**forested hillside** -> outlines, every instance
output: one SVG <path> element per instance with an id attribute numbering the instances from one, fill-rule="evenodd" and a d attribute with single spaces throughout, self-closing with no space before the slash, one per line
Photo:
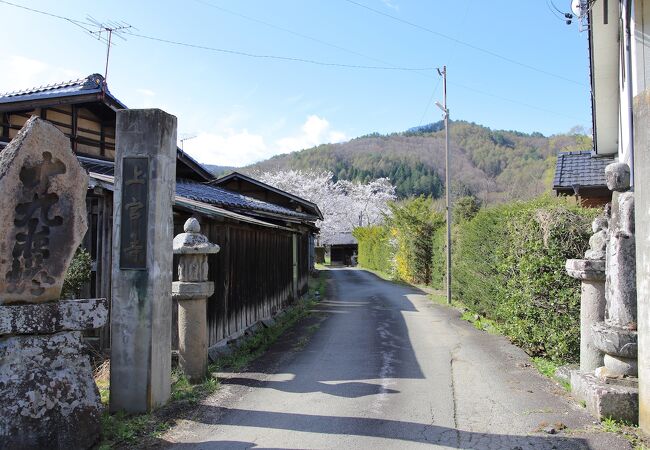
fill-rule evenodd
<path id="1" fill-rule="evenodd" d="M 591 146 L 590 138 L 580 134 L 557 135 L 546 137 L 539 133 L 526 134 L 514 131 L 496 131 L 470 122 L 456 121 L 450 125 L 452 187 L 455 195 L 474 195 L 485 203 L 491 203 L 535 197 L 550 188 L 557 151 L 587 149 Z M 331 170 L 336 178 L 364 182 L 381 177 L 388 177 L 397 188 L 397 195 L 402 198 L 422 194 L 440 198 L 444 192 L 445 142 L 444 128 L 440 122 L 402 132 L 386 135 L 373 134 L 356 138 L 344 143 L 323 145 L 289 154 L 279 155 L 265 161 L 246 167 L 245 171 L 268 171 L 290 169 Z"/>

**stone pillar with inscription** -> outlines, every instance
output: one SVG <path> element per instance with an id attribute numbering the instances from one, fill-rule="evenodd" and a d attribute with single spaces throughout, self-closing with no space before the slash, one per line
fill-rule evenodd
<path id="1" fill-rule="evenodd" d="M 90 448 L 99 437 L 102 407 L 98 390 L 94 381 L 89 356 L 82 341 L 82 331 L 101 327 L 107 321 L 108 311 L 105 299 L 60 300 L 64 277 L 75 252 L 87 230 L 86 197 L 88 177 L 70 147 L 70 141 L 54 126 L 36 117 L 32 117 L 9 145 L 0 154 L 0 314 L 0 448 L 43 449 Z"/>
<path id="2" fill-rule="evenodd" d="M 172 207 L 175 188 L 176 148 L 176 118 L 158 109 L 118 111 L 116 129 L 116 162 L 114 204 L 111 336 L 110 411 L 148 412 L 168 401 L 171 388 L 171 335 L 172 307 L 171 291 L 172 279 L 172 251 L 173 229 Z"/>
<path id="3" fill-rule="evenodd" d="M 179 363 L 180 367 L 191 383 L 203 382 L 207 374 L 208 351 L 207 332 L 207 299 L 214 293 L 214 283 L 208 280 L 208 255 L 217 253 L 220 249 L 218 245 L 209 242 L 206 236 L 201 234 L 199 222 L 194 218 L 189 218 L 184 225 L 184 232 L 175 237 L 173 243 L 174 254 L 179 254 L 178 279 L 172 286 L 172 297 L 178 301 Z"/>

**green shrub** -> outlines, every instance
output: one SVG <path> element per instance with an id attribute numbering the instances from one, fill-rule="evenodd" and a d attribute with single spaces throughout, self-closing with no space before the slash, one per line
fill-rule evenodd
<path id="1" fill-rule="evenodd" d="M 431 275 L 431 279 L 430 283 L 433 288 L 441 290 L 445 288 L 446 278 L 446 226 L 441 226 L 434 231 L 432 239 L 432 252 Z"/>
<path id="2" fill-rule="evenodd" d="M 61 295 L 61 299 L 72 299 L 76 298 L 81 294 L 81 290 L 86 283 L 90 280 L 91 274 L 91 263 L 92 265 L 91 255 L 83 247 L 79 247 L 75 253 L 66 273 L 63 284 Z"/>
<path id="3" fill-rule="evenodd" d="M 587 248 L 591 233 L 590 224 L 598 211 L 569 206 L 563 202 L 546 199 L 520 206 L 516 215 L 510 215 L 506 228 L 508 245 L 503 254 L 498 269 L 498 278 L 503 285 L 495 313 L 504 333 L 531 355 L 547 357 L 554 361 L 576 360 L 579 356 L 580 308 L 580 283 L 568 276 L 564 268 L 566 260 L 582 256 Z"/>
<path id="4" fill-rule="evenodd" d="M 430 284 L 431 276 L 432 252 L 432 239 L 434 231 L 445 223 L 441 214 L 436 212 L 433 207 L 433 203 L 430 198 L 418 197 L 389 205 L 392 213 L 388 223 L 396 237 L 397 245 L 395 260 L 397 276 L 404 281 L 421 284 Z"/>
<path id="5" fill-rule="evenodd" d="M 452 223 L 456 224 L 466 220 L 470 220 L 477 214 L 481 207 L 481 203 L 480 200 L 473 196 L 464 196 L 454 200 L 452 211 Z"/>
<path id="6" fill-rule="evenodd" d="M 391 275 L 393 274 L 393 268 L 394 252 L 390 237 L 390 230 L 384 226 L 371 226 L 369 227 L 361 227 L 354 229 L 353 234 L 358 242 L 358 262 L 360 266 L 385 273 Z"/>
<path id="7" fill-rule="evenodd" d="M 500 280 L 497 276 L 500 258 L 506 246 L 505 222 L 508 207 L 500 206 L 481 210 L 472 220 L 463 222 L 453 229 L 452 238 L 452 292 L 454 297 L 460 300 L 475 312 L 491 318 L 490 313 L 495 308 L 499 295 Z"/>
<path id="8" fill-rule="evenodd" d="M 575 361 L 579 355 L 579 318 L 580 284 L 565 273 L 565 260 L 583 255 L 591 235 L 590 224 L 598 211 L 573 206 L 563 199 L 544 197 L 533 201 L 512 203 L 476 210 L 474 201 L 464 200 L 464 208 L 452 230 L 452 292 L 455 299 L 465 305 L 471 314 L 477 314 L 492 321 L 499 330 L 531 355 L 544 357 L 556 362 Z M 386 226 L 359 228 L 354 231 L 359 243 L 359 262 L 361 266 L 392 274 L 397 278 L 414 283 L 429 283 L 437 289 L 444 289 L 446 270 L 446 231 L 444 217 L 433 210 L 430 199 L 416 198 L 391 205 L 392 215 Z"/>
<path id="9" fill-rule="evenodd" d="M 481 210 L 472 220 L 461 223 L 454 229 L 453 256 L 453 295 L 474 312 L 494 320 L 502 332 L 531 355 L 546 357 L 558 362 L 577 360 L 579 353 L 579 318 L 580 284 L 567 275 L 564 268 L 566 259 L 580 257 L 587 248 L 590 234 L 590 224 L 597 211 L 571 206 L 562 199 L 543 198 L 529 202 L 519 202 Z"/>

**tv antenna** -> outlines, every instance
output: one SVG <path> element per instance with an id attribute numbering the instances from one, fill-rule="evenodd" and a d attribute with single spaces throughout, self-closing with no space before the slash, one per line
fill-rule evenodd
<path id="1" fill-rule="evenodd" d="M 184 152 L 184 143 L 186 140 L 190 140 L 195 138 L 198 136 L 196 135 L 185 135 L 184 137 L 180 139 L 181 145 L 181 152 Z"/>
<path id="2" fill-rule="evenodd" d="M 116 44 L 112 41 L 113 35 L 125 41 L 127 40 L 123 35 L 128 30 L 133 28 L 132 26 L 124 22 L 111 21 L 104 23 L 98 21 L 89 15 L 87 20 L 94 25 L 98 29 L 95 31 L 90 31 L 90 33 L 97 36 L 97 39 L 107 44 L 106 61 L 105 65 L 104 86 L 107 82 L 107 78 L 111 46 Z"/>

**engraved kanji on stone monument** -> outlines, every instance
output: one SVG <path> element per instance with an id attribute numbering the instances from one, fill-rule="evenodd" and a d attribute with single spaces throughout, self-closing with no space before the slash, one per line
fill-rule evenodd
<path id="1" fill-rule="evenodd" d="M 95 444 L 99 436 L 102 405 L 92 372 L 89 355 L 82 340 L 82 332 L 103 326 L 109 314 L 106 299 L 60 300 L 61 287 L 72 258 L 87 230 L 86 194 L 88 187 L 88 177 L 70 147 L 70 140 L 52 124 L 33 116 L 0 154 L 0 281 L 0 448 L 41 449 L 86 449 Z"/>
<path id="2" fill-rule="evenodd" d="M 26 124 L 23 130 L 0 155 L 2 170 L 0 174 L 0 209 L 4 212 L 0 217 L 0 228 L 3 232 L 0 238 L 0 304 L 19 303 L 37 303 L 59 298 L 66 269 L 87 229 L 85 206 L 85 189 L 69 188 L 87 184 L 88 176 L 70 149 L 69 140 L 61 133 L 52 133 L 53 125 L 33 117 Z M 42 141 L 44 134 L 51 138 L 47 143 Z"/>
<path id="3" fill-rule="evenodd" d="M 147 157 L 126 157 L 123 162 L 122 215 L 120 269 L 146 269 L 146 243 L 148 223 L 147 216 L 149 165 Z"/>

